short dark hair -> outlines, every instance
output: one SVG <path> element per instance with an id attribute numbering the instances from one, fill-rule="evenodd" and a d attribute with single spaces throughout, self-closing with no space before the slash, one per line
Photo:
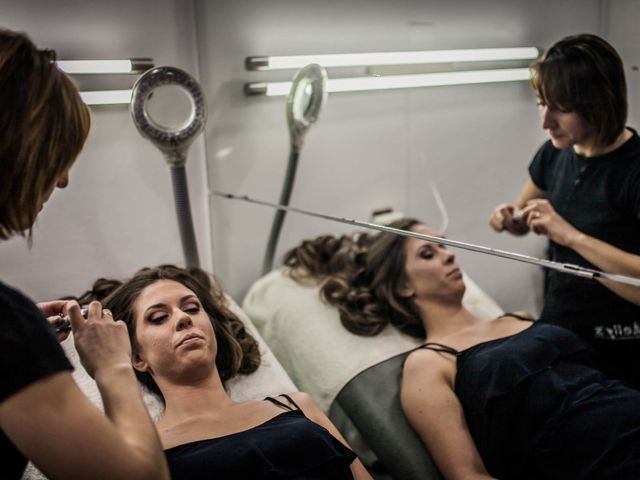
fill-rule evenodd
<path id="1" fill-rule="evenodd" d="M 614 48 L 602 38 L 591 34 L 580 34 L 563 38 L 546 51 L 542 57 L 532 64 L 532 85 L 541 102 L 554 110 L 579 113 L 596 132 L 596 146 L 606 146 L 612 144 L 624 129 L 626 124 L 628 111 L 626 82 L 622 60 Z"/>
<path id="2" fill-rule="evenodd" d="M 123 320 L 127 324 L 133 354 L 137 353 L 139 349 L 136 338 L 136 321 L 134 309 L 134 303 L 144 289 L 160 280 L 170 280 L 180 283 L 192 291 L 199 299 L 213 326 L 217 344 L 217 354 L 215 363 L 223 383 L 238 374 L 246 374 L 254 372 L 260 364 L 260 354 L 257 341 L 245 328 L 244 324 L 228 307 L 228 302 L 222 288 L 205 272 L 198 268 L 185 269 L 170 265 L 162 265 L 154 268 L 145 268 L 136 273 L 130 280 L 124 282 L 103 300 L 103 307 L 112 311 L 114 318 Z M 164 400 L 162 393 L 149 372 L 136 372 L 137 379 L 150 390 Z M 104 283 L 104 279 L 98 280 Z"/>
<path id="3" fill-rule="evenodd" d="M 37 49 L 27 35 L 0 28 L 0 133 L 0 239 L 6 239 L 17 233 L 22 233 L 32 226 L 38 213 L 42 197 L 74 162 L 88 135 L 90 124 L 90 110 L 81 99 L 77 88 L 70 78 L 57 67 L 55 51 Z"/>

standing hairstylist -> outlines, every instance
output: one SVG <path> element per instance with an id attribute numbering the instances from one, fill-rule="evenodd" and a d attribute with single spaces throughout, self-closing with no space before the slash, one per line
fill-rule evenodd
<path id="1" fill-rule="evenodd" d="M 87 321 L 83 318 L 77 303 L 60 301 L 36 305 L 20 292 L 0 282 L 0 459 L 0 479 L 20 479 L 29 459 L 49 478 L 80 479 L 168 479 L 168 470 L 156 431 L 142 400 L 131 364 L 131 349 L 125 323 L 115 322 L 108 311 L 103 310 L 99 302 L 90 303 Z M 0 240 L 30 231 L 38 213 L 55 188 L 64 188 L 68 182 L 68 173 L 89 134 L 90 115 L 74 84 L 56 65 L 54 51 L 37 49 L 24 34 L 0 29 Z M 71 367 L 46 317 L 55 318 L 64 313 L 70 315 L 76 347 L 86 370 L 96 381 L 104 404 L 106 415 L 95 408 L 71 378 Z"/>
<path id="2" fill-rule="evenodd" d="M 490 225 L 496 230 L 521 235 L 531 231 L 549 237 L 549 258 L 554 261 L 600 269 L 607 272 L 640 277 L 640 139 L 635 131 L 625 126 L 627 118 L 627 91 L 622 61 L 611 45 L 595 35 L 582 34 L 564 38 L 551 47 L 532 67 L 532 85 L 538 96 L 542 123 L 550 138 L 537 152 L 529 167 L 529 176 L 516 203 L 497 205 L 490 218 Z M 626 381 L 632 388 L 640 387 L 640 289 L 605 280 L 600 283 L 546 269 L 544 305 L 540 320 L 561 325 L 579 334 L 597 350 L 603 371 Z"/>

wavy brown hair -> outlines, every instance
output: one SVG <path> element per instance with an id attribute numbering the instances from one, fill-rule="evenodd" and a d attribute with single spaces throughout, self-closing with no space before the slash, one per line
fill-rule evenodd
<path id="1" fill-rule="evenodd" d="M 613 143 L 623 130 L 627 120 L 627 90 L 623 62 L 614 48 L 602 38 L 591 34 L 580 34 L 563 38 L 546 51 L 541 58 L 532 64 L 532 85 L 541 102 L 555 110 L 566 112 L 576 112 L 596 131 L 596 146 L 607 146 Z"/>
<path id="2" fill-rule="evenodd" d="M 229 309 L 227 299 L 218 282 L 202 269 L 193 267 L 185 269 L 170 265 L 163 265 L 153 268 L 145 268 L 139 271 L 130 279 L 124 282 L 102 278 L 95 281 L 93 288 L 79 297 L 79 303 L 84 304 L 94 300 L 102 301 L 104 308 L 110 309 L 115 318 L 123 320 L 127 324 L 133 355 L 139 352 L 136 337 L 136 321 L 134 309 L 134 303 L 144 289 L 160 280 L 170 280 L 180 283 L 192 291 L 199 299 L 213 326 L 218 349 L 215 361 L 221 380 L 225 382 L 238 374 L 248 374 L 253 372 L 259 367 L 261 359 L 257 341 L 246 329 L 244 323 Z M 151 374 L 136 371 L 137 379 L 152 392 L 163 398 L 162 394 Z"/>
<path id="3" fill-rule="evenodd" d="M 321 283 L 320 294 L 322 299 L 338 308 L 342 325 L 352 333 L 365 336 L 373 336 L 379 333 L 390 323 L 406 334 L 421 338 L 426 336 L 419 312 L 412 299 L 399 295 L 405 279 L 405 245 L 407 237 L 386 233 L 373 235 L 364 233 L 356 236 L 321 236 L 313 240 L 307 240 L 285 254 L 284 264 L 290 268 L 290 275 L 299 282 L 311 277 Z M 390 226 L 399 229 L 408 230 L 422 222 L 412 218 L 406 218 L 393 222 Z"/>
<path id="4" fill-rule="evenodd" d="M 0 133 L 0 239 L 6 239 L 17 233 L 22 233 L 33 225 L 44 196 L 71 166 L 84 145 L 90 126 L 90 111 L 81 99 L 78 90 L 70 78 L 57 67 L 55 51 L 37 49 L 26 35 L 8 30 L 0 29 Z"/>

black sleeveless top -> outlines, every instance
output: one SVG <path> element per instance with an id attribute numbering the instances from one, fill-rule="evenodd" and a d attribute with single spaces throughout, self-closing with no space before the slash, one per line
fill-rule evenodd
<path id="1" fill-rule="evenodd" d="M 590 350 L 573 332 L 559 326 L 536 322 L 532 326 L 512 336 L 486 341 L 459 352 L 445 345 L 428 343 L 421 347 L 455 355 L 457 367 L 454 390 L 461 403 L 470 433 L 489 473 L 499 479 L 640 479 L 640 393 L 606 377 L 592 366 Z"/>
<path id="2" fill-rule="evenodd" d="M 171 475 L 173 480 L 252 479 L 297 479 L 302 480 L 339 479 L 353 479 L 350 466 L 357 456 L 323 427 L 308 419 L 298 405 L 287 395 L 283 395 L 296 409 L 270 396 L 265 399 L 281 407 L 286 411 L 251 429 L 215 438 L 196 441 L 170 448 L 165 451 Z"/>

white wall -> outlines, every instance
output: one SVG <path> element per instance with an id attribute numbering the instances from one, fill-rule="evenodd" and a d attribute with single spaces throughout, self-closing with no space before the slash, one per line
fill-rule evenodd
<path id="1" fill-rule="evenodd" d="M 633 23 L 640 9 L 637 0 L 538 0 L 431 1 L 421 0 L 325 0 L 321 2 L 274 0 L 211 1 L 207 0 L 65 1 L 25 0 L 0 3 L 2 26 L 28 31 L 37 43 L 58 49 L 61 58 L 104 58 L 152 56 L 157 64 L 175 65 L 200 76 L 209 106 L 205 161 L 204 140 L 192 147 L 188 164 L 192 203 L 203 267 L 211 267 L 238 301 L 259 274 L 273 210 L 207 196 L 207 179 L 212 188 L 277 200 L 289 152 L 283 98 L 246 98 L 242 92 L 243 82 L 283 76 L 244 71 L 244 57 L 251 55 L 534 45 L 545 47 L 567 34 L 583 32 L 606 33 L 626 61 L 630 90 L 630 123 L 637 126 L 639 82 L 637 68 L 640 37 Z M 448 237 L 539 256 L 544 255 L 544 238 L 515 239 L 491 232 L 485 221 L 494 204 L 516 198 L 531 157 L 545 136 L 539 125 L 533 96 L 527 84 L 452 87 L 406 92 L 352 93 L 331 96 L 319 122 L 310 131 L 303 151 L 291 204 L 319 211 L 366 220 L 373 209 L 389 205 L 438 226 L 441 220 L 429 188 L 429 179 L 437 183 L 450 217 Z M 159 152 L 137 134 L 126 107 L 96 109 L 89 142 L 71 173 L 71 184 L 66 192 L 58 192 L 46 206 L 34 230 L 34 244 L 30 251 L 22 238 L 0 243 L 0 278 L 39 299 L 83 291 L 97 276 L 127 276 L 139 267 L 183 260 L 175 218 L 169 174 Z M 537 267 L 458 250 L 461 264 L 504 308 L 536 310 L 542 275 Z M 345 232 L 346 226 L 289 214 L 282 234 L 277 256 L 303 239 L 327 232 Z"/>
<path id="2" fill-rule="evenodd" d="M 92 129 L 86 147 L 71 171 L 70 184 L 66 191 L 57 191 L 42 211 L 33 232 L 33 246 L 30 250 L 21 236 L 0 244 L 0 279 L 21 289 L 37 300 L 82 293 L 99 276 L 127 277 L 138 268 L 167 262 L 183 264 L 182 252 L 174 209 L 170 173 L 160 153 L 137 133 L 126 105 L 94 108 Z M 175 65 L 197 75 L 197 63 L 192 2 L 177 0 L 94 0 L 72 1 L 20 0 L 0 4 L 0 23 L 3 27 L 27 32 L 38 45 L 56 49 L 60 59 L 105 59 L 139 57 L 152 57 L 157 65 Z M 202 264 L 210 268 L 209 214 L 206 192 L 206 170 L 202 137 L 192 148 L 187 166 L 192 207 Z M 80 79 L 81 86 L 87 88 L 131 86 L 133 78 Z"/>
<path id="3" fill-rule="evenodd" d="M 448 237 L 543 257 L 545 242 L 542 238 L 517 239 L 493 233 L 486 224 L 489 213 L 496 203 L 514 200 L 527 176 L 527 164 L 545 136 L 539 125 L 534 96 L 527 83 L 422 89 L 409 92 L 368 92 L 331 95 L 319 122 L 310 130 L 301 158 L 291 205 L 337 215 L 368 219 L 371 210 L 388 205 L 437 226 L 441 223 L 428 182 L 434 180 L 442 195 L 450 217 Z M 451 1 L 397 0 L 298 2 L 279 0 L 248 0 L 241 2 L 195 1 L 201 74 L 213 114 L 206 137 L 211 188 L 277 201 L 289 153 L 284 98 L 243 97 L 242 82 L 283 78 L 290 73 L 244 71 L 244 57 L 254 55 L 320 53 L 537 45 L 545 48 L 567 34 L 599 31 L 601 2 L 577 0 L 560 2 L 519 0 Z M 259 273 L 273 210 L 213 197 L 211 202 L 215 270 L 235 297 L 240 298 Z M 471 276 L 507 309 L 537 310 L 542 274 L 537 267 L 461 251 L 457 256 Z M 285 222 L 277 257 L 303 239 L 323 233 L 349 230 L 346 226 L 289 214 Z"/>

